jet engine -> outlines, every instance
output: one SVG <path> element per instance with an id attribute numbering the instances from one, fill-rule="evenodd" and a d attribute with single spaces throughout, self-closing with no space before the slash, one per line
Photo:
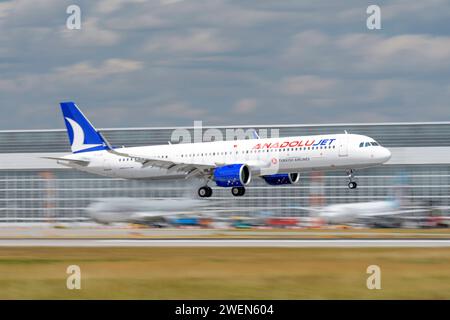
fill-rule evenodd
<path id="1" fill-rule="evenodd" d="M 300 178 L 300 174 L 298 173 L 289 173 L 287 174 L 277 174 L 262 176 L 266 183 L 270 185 L 278 185 L 295 184 L 299 182 Z"/>
<path id="2" fill-rule="evenodd" d="M 233 165 L 228 165 L 216 168 L 213 173 L 214 180 L 218 186 L 223 187 L 242 187 L 250 183 L 251 179 L 251 172 L 248 166 L 244 164 L 231 164 Z"/>

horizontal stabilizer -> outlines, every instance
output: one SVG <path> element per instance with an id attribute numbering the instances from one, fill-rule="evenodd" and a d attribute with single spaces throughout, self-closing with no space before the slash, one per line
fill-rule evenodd
<path id="1" fill-rule="evenodd" d="M 55 160 L 59 162 L 61 161 L 63 162 L 67 162 L 75 164 L 81 166 L 88 166 L 90 162 L 85 160 L 76 160 L 64 158 L 52 157 L 41 157 L 44 159 Z"/>

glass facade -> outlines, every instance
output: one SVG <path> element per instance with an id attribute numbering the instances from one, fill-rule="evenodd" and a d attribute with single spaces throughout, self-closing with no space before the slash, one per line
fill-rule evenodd
<path id="1" fill-rule="evenodd" d="M 386 165 L 358 171 L 356 178 L 358 189 L 348 190 L 345 172 L 320 172 L 304 173 L 298 185 L 278 186 L 269 186 L 260 179 L 253 179 L 244 197 L 233 198 L 229 189 L 213 187 L 214 192 L 213 199 L 233 199 L 222 203 L 229 209 L 233 207 L 239 215 L 258 213 L 273 213 L 284 216 L 302 216 L 308 213 L 299 207 L 320 206 L 336 203 L 361 202 L 390 199 L 394 198 L 405 202 L 433 206 L 450 206 L 450 153 L 448 163 L 403 165 Z M 87 213 L 85 209 L 93 199 L 115 197 L 155 198 L 180 197 L 196 194 L 197 187 L 202 183 L 182 180 L 149 182 L 106 178 L 68 169 L 36 170 L 1 170 L 0 162 L 0 221 L 18 222 L 23 221 L 81 221 L 87 219 Z M 450 145 L 450 123 L 424 124 L 382 124 L 299 126 L 277 126 L 251 127 L 257 129 L 267 129 L 269 138 L 272 130 L 279 131 L 279 136 L 304 135 L 309 134 L 350 132 L 369 135 L 387 147 L 426 147 L 431 146 L 446 147 Z M 66 132 L 61 130 L 41 131 L 0 131 L 0 153 L 61 152 L 69 152 Z M 102 130 L 114 145 L 136 146 L 141 145 L 164 144 L 174 139 L 174 129 L 166 128 L 157 129 L 108 129 Z M 248 128 L 212 128 L 221 131 L 225 137 L 227 130 Z M 195 135 L 192 128 L 187 128 L 191 136 Z M 204 127 L 203 131 L 211 128 Z"/>

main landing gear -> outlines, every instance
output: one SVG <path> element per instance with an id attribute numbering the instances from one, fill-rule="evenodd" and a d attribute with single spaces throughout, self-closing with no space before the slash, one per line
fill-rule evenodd
<path id="1" fill-rule="evenodd" d="M 245 188 L 243 187 L 233 187 L 231 190 L 233 196 L 243 196 L 245 193 Z"/>
<path id="2" fill-rule="evenodd" d="M 203 186 L 198 189 L 198 195 L 202 198 L 207 197 L 211 197 L 213 192 L 211 187 L 207 186 Z"/>
<path id="3" fill-rule="evenodd" d="M 198 189 L 198 193 L 199 197 L 203 198 L 207 197 L 211 197 L 213 192 L 211 187 L 207 186 L 203 186 Z M 244 187 L 233 187 L 231 190 L 232 195 L 235 196 L 242 196 L 244 195 L 246 190 L 245 189 Z"/>
<path id="4" fill-rule="evenodd" d="M 347 171 L 347 173 L 349 181 L 348 185 L 349 189 L 356 189 L 357 187 L 357 183 L 353 181 L 354 177 L 354 171 L 355 170 L 351 169 Z"/>

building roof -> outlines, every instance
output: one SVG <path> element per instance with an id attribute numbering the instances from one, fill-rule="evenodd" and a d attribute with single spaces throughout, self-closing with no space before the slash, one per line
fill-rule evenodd
<path id="1" fill-rule="evenodd" d="M 206 139 L 220 135 L 225 139 L 231 139 L 251 137 L 251 128 L 256 129 L 262 137 L 291 136 L 341 133 L 345 130 L 350 133 L 368 135 L 387 147 L 441 147 L 450 146 L 450 122 L 434 122 L 410 123 L 368 123 L 346 124 L 311 124 L 235 126 L 204 126 L 195 132 L 193 127 L 186 127 L 134 128 L 110 128 L 100 129 L 112 144 L 119 146 L 134 146 L 167 144 L 167 142 L 177 143 L 181 141 L 190 142 L 196 134 L 201 133 Z M 0 153 L 55 152 L 70 152 L 66 130 L 60 129 L 49 129 L 45 130 L 8 130 L 0 131 Z M 237 133 L 234 129 L 241 129 Z"/>

